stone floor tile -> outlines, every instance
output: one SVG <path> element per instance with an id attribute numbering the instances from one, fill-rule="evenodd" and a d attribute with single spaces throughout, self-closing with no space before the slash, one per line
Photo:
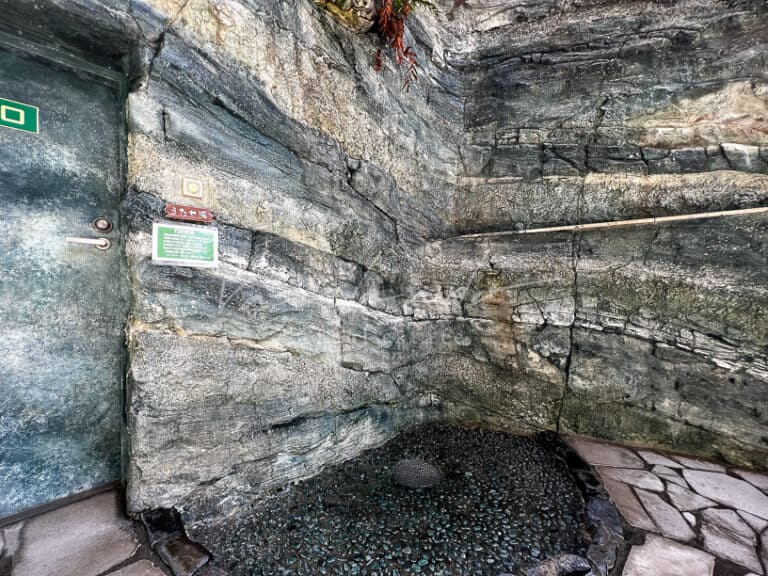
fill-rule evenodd
<path id="1" fill-rule="evenodd" d="M 597 465 L 609 467 L 613 467 L 639 469 L 644 468 L 645 464 L 634 452 L 629 449 L 621 447 L 609 445 L 579 437 L 569 437 L 568 442 L 579 454 L 585 461 L 592 465 Z"/>
<path id="2" fill-rule="evenodd" d="M 703 497 L 688 489 L 672 484 L 667 486 L 667 493 L 673 505 L 680 511 L 693 511 L 716 506 L 716 502 Z"/>
<path id="3" fill-rule="evenodd" d="M 712 576 L 715 565 L 715 558 L 710 554 L 653 534 L 648 534 L 644 546 L 635 546 L 631 549 L 622 576 Z"/>
<path id="4" fill-rule="evenodd" d="M 655 452 L 639 450 L 638 453 L 648 464 L 662 466 L 669 468 L 683 468 L 683 465 L 661 454 Z"/>
<path id="5" fill-rule="evenodd" d="M 697 523 L 697 519 L 695 515 L 690 512 L 685 512 L 684 511 L 683 516 L 688 522 L 691 527 L 695 528 Z"/>
<path id="6" fill-rule="evenodd" d="M 701 516 L 703 521 L 712 524 L 722 529 L 744 537 L 750 539 L 754 547 L 756 541 L 756 535 L 754 531 L 739 515 L 736 511 L 719 508 L 710 508 L 702 511 Z"/>
<path id="7" fill-rule="evenodd" d="M 122 515 L 118 494 L 113 491 L 93 496 L 87 499 L 24 521 L 21 536 L 21 544 L 14 558 L 13 576 L 96 576 L 131 557 L 139 547 L 131 523 Z"/>
<path id="8" fill-rule="evenodd" d="M 669 468 L 661 465 L 656 465 L 652 470 L 652 472 L 661 478 L 684 488 L 688 488 L 688 484 L 678 471 Z"/>
<path id="9" fill-rule="evenodd" d="M 745 480 L 754 486 L 764 491 L 768 492 L 768 473 L 760 473 L 751 471 L 732 469 L 731 472 L 732 472 Z"/>
<path id="10" fill-rule="evenodd" d="M 725 472 L 726 468 L 719 464 L 707 461 L 679 456 L 674 456 L 675 461 L 676 460 L 686 468 L 697 470 L 701 470 L 713 472 Z"/>
<path id="11" fill-rule="evenodd" d="M 745 481 L 720 473 L 716 473 L 697 470 L 684 470 L 684 476 L 693 489 L 700 495 L 735 509 L 742 510 L 764 519 L 768 519 L 768 497 L 753 486 Z"/>
<path id="12" fill-rule="evenodd" d="M 761 559 L 764 566 L 764 572 L 768 573 L 768 530 L 763 532 L 761 539 L 761 547 L 760 549 Z"/>
<path id="13" fill-rule="evenodd" d="M 743 511 L 738 511 L 739 515 L 753 528 L 757 534 L 761 533 L 764 529 L 768 528 L 768 520 L 762 519 Z"/>
<path id="14" fill-rule="evenodd" d="M 165 573 L 155 564 L 148 560 L 141 560 L 109 574 L 109 576 L 165 576 Z"/>
<path id="15" fill-rule="evenodd" d="M 634 527 L 654 532 L 659 532 L 651 519 L 645 511 L 630 486 L 615 480 L 604 478 L 603 485 L 608 492 L 613 502 L 619 510 L 626 521 Z"/>
<path id="16" fill-rule="evenodd" d="M 660 479 L 652 473 L 642 470 L 616 468 L 602 467 L 595 467 L 603 479 L 607 478 L 616 480 L 643 489 L 658 492 L 664 491 L 664 485 Z"/>
<path id="17" fill-rule="evenodd" d="M 748 569 L 759 573 L 764 570 L 756 552 L 756 539 L 754 533 L 748 536 L 743 534 L 736 533 L 724 528 L 718 523 L 714 523 L 707 519 L 703 518 L 700 532 L 703 537 L 704 549 L 719 557 L 733 562 Z"/>
<path id="18" fill-rule="evenodd" d="M 680 541 L 687 542 L 695 539 L 696 535 L 692 530 L 689 524 L 683 517 L 679 511 L 663 500 L 656 494 L 642 490 L 637 490 L 638 497 L 660 531 L 663 535 Z"/>

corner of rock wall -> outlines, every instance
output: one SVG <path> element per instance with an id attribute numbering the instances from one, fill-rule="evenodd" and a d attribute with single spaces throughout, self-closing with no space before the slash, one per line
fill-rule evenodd
<path id="1" fill-rule="evenodd" d="M 592 231 L 513 234 L 544 227 L 768 206 L 768 137 L 763 120 L 768 113 L 768 86 L 764 79 L 762 57 L 734 38 L 765 45 L 765 4 L 743 1 L 719 10 L 708 0 L 681 3 L 591 2 L 565 7 L 554 18 L 543 5 L 491 14 L 490 8 L 466 11 L 463 25 L 473 28 L 472 42 L 452 54 L 448 64 L 466 73 L 465 141 L 461 150 L 464 170 L 453 198 L 452 223 L 458 233 L 487 234 L 437 243 L 426 251 L 438 265 L 433 278 L 448 278 L 439 289 L 482 304 L 473 314 L 499 322 L 495 331 L 548 332 L 538 349 L 528 339 L 524 347 L 528 357 L 551 360 L 539 365 L 559 371 L 560 398 L 551 423 L 561 431 L 718 458 L 745 465 L 764 465 L 768 449 L 768 365 L 766 331 L 768 312 L 768 227 L 764 216 L 744 216 Z M 507 341 L 499 335 L 490 342 L 496 353 L 510 349 Z M 479 386 L 452 388 L 476 400 Z M 500 403 L 493 397 L 482 409 L 491 414 Z M 541 26 L 547 28 L 548 42 L 541 43 Z"/>
<path id="2" fill-rule="evenodd" d="M 446 109 L 426 104 L 423 94 L 405 94 L 394 71 L 376 75 L 367 59 L 371 39 L 346 34 L 309 3 L 279 3 L 266 13 L 235 1 L 209 3 L 192 0 L 172 6 L 157 1 L 153 8 L 162 15 L 162 30 L 144 74 L 129 97 L 128 193 L 123 208 L 130 227 L 127 249 L 134 303 L 128 329 L 130 368 L 128 391 L 129 466 L 128 497 L 130 511 L 176 506 L 195 518 L 228 513 L 259 493 L 305 477 L 384 442 L 403 429 L 438 413 L 434 399 L 410 388 L 399 371 L 411 361 L 402 339 L 408 330 L 401 297 L 402 273 L 410 248 L 443 233 L 446 203 L 430 190 L 444 190 L 454 177 L 452 131 L 427 139 L 420 138 Z M 150 259 L 151 226 L 166 202 L 191 203 L 180 194 L 183 176 L 202 180 L 207 194 L 201 202 L 217 216 L 221 265 L 215 270 L 154 266 Z M 417 169 L 436 154 L 446 160 L 440 173 Z"/>

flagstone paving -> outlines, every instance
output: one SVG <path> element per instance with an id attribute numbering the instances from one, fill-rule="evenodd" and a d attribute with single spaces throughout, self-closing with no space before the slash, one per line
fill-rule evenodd
<path id="1" fill-rule="evenodd" d="M 608 493 L 628 524 L 641 534 L 645 532 L 645 544 L 632 546 L 621 576 L 768 576 L 768 472 L 747 471 L 693 458 L 611 445 L 584 438 L 568 438 L 569 442 L 585 461 L 595 467 Z"/>
<path id="2" fill-rule="evenodd" d="M 715 557 L 689 546 L 685 546 L 659 536 L 649 534 L 644 545 L 632 547 L 622 576 L 712 576 L 715 565 Z"/>
<path id="3" fill-rule="evenodd" d="M 768 576 L 768 472 L 741 470 L 693 458 L 611 445 L 584 438 L 569 438 L 568 442 L 595 470 L 609 496 L 634 532 L 622 576 Z M 146 537 L 123 513 L 119 494 L 112 490 L 0 529 L 0 576 L 164 576 L 172 573 L 153 553 Z M 225 574 L 219 568 L 201 561 L 187 567 L 182 561 L 199 559 L 202 555 L 185 553 L 172 558 L 173 573 L 198 576 L 221 576 Z M 200 546 L 184 539 L 187 546 Z"/>
<path id="4" fill-rule="evenodd" d="M 627 522 L 634 527 L 650 531 L 656 531 L 656 527 L 630 486 L 618 481 L 608 479 L 604 479 L 603 483 L 610 496 L 614 502 L 619 501 L 623 503 L 622 512 Z"/>
<path id="5" fill-rule="evenodd" d="M 0 547 L 0 576 L 119 576 L 164 576 L 170 573 L 148 558 L 151 554 L 148 545 L 143 543 L 134 523 L 123 514 L 120 496 L 117 491 L 108 491 L 1 528 L 0 538 L 6 545 Z"/>
<path id="6" fill-rule="evenodd" d="M 684 542 L 688 542 L 695 539 L 696 535 L 690 527 L 689 523 L 675 507 L 665 502 L 659 495 L 641 490 L 636 490 L 638 496 L 641 502 L 662 534 L 670 538 Z"/>

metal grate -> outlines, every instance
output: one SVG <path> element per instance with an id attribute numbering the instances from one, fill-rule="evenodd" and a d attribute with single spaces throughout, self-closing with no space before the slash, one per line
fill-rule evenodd
<path id="1" fill-rule="evenodd" d="M 441 481 L 443 477 L 442 472 L 435 466 L 423 460 L 417 459 L 406 459 L 401 461 L 395 466 L 393 477 L 395 481 L 404 486 L 411 488 L 427 488 L 435 485 Z"/>

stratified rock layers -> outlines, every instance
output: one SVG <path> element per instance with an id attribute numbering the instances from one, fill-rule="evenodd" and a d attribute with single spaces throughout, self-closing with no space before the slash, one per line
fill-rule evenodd
<path id="1" fill-rule="evenodd" d="M 452 273 L 425 272 L 427 276 L 441 277 L 441 293 L 457 293 L 451 283 L 462 287 L 459 308 L 473 319 L 464 321 L 474 328 L 471 336 L 480 342 L 470 355 L 504 367 L 505 374 L 519 373 L 514 379 L 518 384 L 526 380 L 525 393 L 499 399 L 491 395 L 502 379 L 494 378 L 492 387 L 477 380 L 433 380 L 434 387 L 447 386 L 443 400 L 461 398 L 458 414 L 497 425 L 515 413 L 514 424 L 527 420 L 519 410 L 530 401 L 542 411 L 539 425 L 642 445 L 658 446 L 755 465 L 764 463 L 766 393 L 768 389 L 766 266 L 767 221 L 762 217 L 743 217 L 727 221 L 693 221 L 674 225 L 548 235 L 524 235 L 442 242 L 435 254 L 440 263 L 447 255 Z M 552 412 L 546 417 L 544 398 L 534 396 L 538 389 L 552 393 Z M 518 412 L 503 405 L 513 403 Z"/>
<path id="2" fill-rule="evenodd" d="M 350 34 L 309 0 L 163 0 L 48 2 L 15 1 L 7 6 L 6 24 L 36 37 L 41 31 L 84 52 L 126 56 L 134 79 L 127 100 L 127 192 L 124 202 L 133 305 L 129 327 L 128 494 L 131 511 L 175 505 L 195 517 L 228 512 L 267 488 L 307 476 L 391 438 L 409 425 L 431 418 L 475 422 L 519 432 L 554 429 L 759 465 L 768 459 L 768 226 L 764 215 L 587 232 L 463 237 L 533 227 L 766 206 L 768 199 L 768 25 L 768 8 L 762 0 L 580 1 L 477 0 L 452 10 L 453 0 L 417 9 L 406 37 L 419 54 L 421 79 L 406 92 L 395 68 L 373 71 L 374 36 Z M 214 271 L 155 267 L 149 262 L 151 221 L 160 216 L 163 201 L 193 202 L 181 195 L 181 178 L 201 179 L 221 232 L 221 266 Z"/>

